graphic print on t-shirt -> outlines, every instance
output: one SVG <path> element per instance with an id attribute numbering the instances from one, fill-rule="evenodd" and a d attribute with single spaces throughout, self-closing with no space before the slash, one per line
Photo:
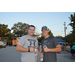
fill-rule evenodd
<path id="1" fill-rule="evenodd" d="M 30 47 L 34 46 L 35 49 L 35 44 L 36 40 L 30 39 L 28 39 L 29 43 L 28 49 L 30 49 Z"/>
<path id="2" fill-rule="evenodd" d="M 44 49 L 44 45 L 48 45 L 49 44 L 48 40 L 45 40 L 42 45 Z"/>

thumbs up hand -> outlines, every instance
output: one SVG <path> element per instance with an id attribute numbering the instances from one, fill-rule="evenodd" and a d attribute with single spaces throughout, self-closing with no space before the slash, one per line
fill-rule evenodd
<path id="1" fill-rule="evenodd" d="M 33 45 L 30 49 L 30 52 L 34 52 L 34 47 Z"/>
<path id="2" fill-rule="evenodd" d="M 48 52 L 48 48 L 45 44 L 44 52 Z"/>

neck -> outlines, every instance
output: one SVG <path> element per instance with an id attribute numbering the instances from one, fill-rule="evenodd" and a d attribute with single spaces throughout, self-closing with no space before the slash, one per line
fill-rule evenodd
<path id="1" fill-rule="evenodd" d="M 51 35 L 48 35 L 43 38 L 47 38 Z"/>
<path id="2" fill-rule="evenodd" d="M 32 36 L 28 34 L 29 37 L 34 37 Z"/>

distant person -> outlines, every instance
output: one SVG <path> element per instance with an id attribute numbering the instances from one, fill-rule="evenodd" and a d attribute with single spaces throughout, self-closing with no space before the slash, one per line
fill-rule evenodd
<path id="1" fill-rule="evenodd" d="M 73 44 L 72 42 L 70 45 L 70 48 L 72 48 Z"/>
<path id="2" fill-rule="evenodd" d="M 16 41 L 14 41 L 14 46 L 16 46 Z"/>
<path id="3" fill-rule="evenodd" d="M 75 44 L 73 44 L 73 46 L 71 48 L 71 60 L 73 57 L 73 55 L 75 59 Z"/>
<path id="4" fill-rule="evenodd" d="M 62 51 L 64 51 L 64 44 L 62 43 L 60 43 Z"/>
<path id="5" fill-rule="evenodd" d="M 62 49 L 64 52 L 65 46 L 65 44 L 63 43 Z"/>
<path id="6" fill-rule="evenodd" d="M 43 26 L 41 30 L 42 32 L 42 36 L 43 34 L 44 38 L 41 42 L 42 46 L 42 51 L 39 56 L 42 58 L 43 58 L 43 62 L 56 62 L 57 61 L 56 52 L 60 52 L 61 50 L 61 46 L 59 44 L 58 40 L 54 37 L 48 34 L 49 32 L 49 28 L 48 30 L 47 26 Z"/>
<path id="7" fill-rule="evenodd" d="M 11 41 L 9 41 L 9 46 L 11 46 Z"/>
<path id="8" fill-rule="evenodd" d="M 38 47 L 38 40 L 37 39 L 33 37 L 35 30 L 35 26 L 31 25 L 29 25 L 28 30 L 28 34 L 21 37 L 18 42 L 17 45 L 16 50 L 21 52 L 21 61 L 24 62 L 36 62 L 37 60 L 36 54 L 40 53 L 39 52 Z"/>
<path id="9" fill-rule="evenodd" d="M 10 41 L 8 41 L 8 45 L 10 46 Z"/>
<path id="10" fill-rule="evenodd" d="M 11 42 L 11 47 L 12 45 L 12 40 Z"/>

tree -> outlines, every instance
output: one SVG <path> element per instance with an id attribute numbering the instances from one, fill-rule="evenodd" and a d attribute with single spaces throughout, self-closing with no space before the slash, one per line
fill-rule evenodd
<path id="1" fill-rule="evenodd" d="M 41 42 L 44 38 L 44 36 L 42 36 L 38 38 L 38 41 Z"/>
<path id="2" fill-rule="evenodd" d="M 66 41 L 70 43 L 74 42 L 73 38 L 73 34 L 71 33 L 66 36 Z"/>
<path id="3" fill-rule="evenodd" d="M 65 38 L 61 36 L 57 36 L 55 37 L 63 40 L 65 40 Z"/>
<path id="4" fill-rule="evenodd" d="M 53 34 L 49 28 L 49 33 L 48 34 L 52 36 L 53 36 Z"/>
<path id="5" fill-rule="evenodd" d="M 72 27 L 73 31 L 75 31 L 75 12 L 73 16 L 72 13 L 70 17 L 69 16 L 71 23 L 68 24 Z"/>
<path id="6" fill-rule="evenodd" d="M 22 35 L 26 35 L 27 33 L 27 31 L 29 24 L 24 23 L 20 22 L 16 23 L 15 23 L 13 27 L 10 29 L 13 30 L 13 33 L 16 34 L 16 35 L 21 37 Z"/>
<path id="7" fill-rule="evenodd" d="M 74 30 L 70 31 L 73 33 L 69 36 L 74 36 L 72 37 L 74 42 L 75 42 L 75 12 L 73 16 L 72 13 L 69 18 L 71 22 L 69 24 L 72 28 Z"/>
<path id="8" fill-rule="evenodd" d="M 9 34 L 11 30 L 8 28 L 8 25 L 2 24 L 0 24 L 0 37 L 7 37 Z"/>
<path id="9" fill-rule="evenodd" d="M 11 32 L 8 36 L 8 40 L 12 40 L 12 36 L 13 36 Z"/>

